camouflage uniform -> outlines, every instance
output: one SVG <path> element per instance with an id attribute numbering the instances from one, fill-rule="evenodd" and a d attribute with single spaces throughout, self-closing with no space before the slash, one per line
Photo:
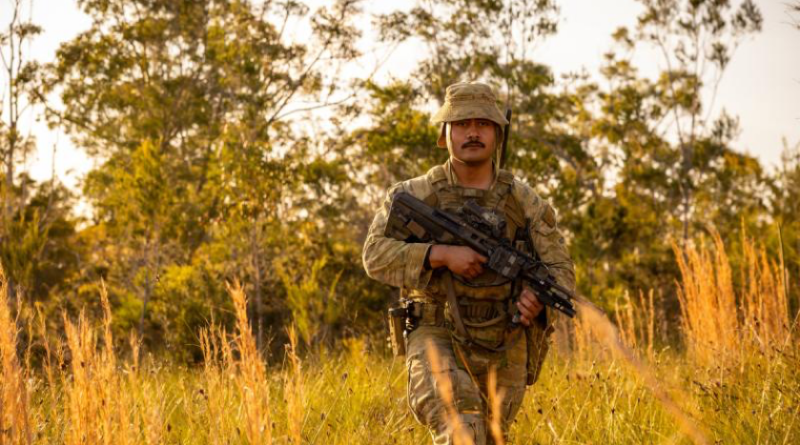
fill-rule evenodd
<path id="1" fill-rule="evenodd" d="M 507 236 L 521 249 L 528 245 L 517 236 L 527 231 L 541 259 L 550 265 L 551 271 L 561 285 L 569 289 L 575 288 L 573 266 L 557 226 L 554 209 L 528 186 L 504 170 L 494 171 L 494 181 L 487 191 L 460 186 L 449 162 L 433 168 L 428 174 L 392 186 L 370 228 L 363 252 L 363 262 L 369 276 L 387 284 L 401 288 L 404 298 L 411 302 L 410 309 L 414 315 L 415 329 L 407 335 L 408 403 L 417 420 L 431 429 L 434 444 L 452 444 L 453 434 L 445 416 L 445 407 L 439 387 L 443 377 L 448 378 L 453 388 L 454 403 L 462 424 L 478 444 L 492 443 L 489 432 L 486 382 L 490 367 L 496 368 L 498 392 L 504 394 L 501 407 L 504 433 L 519 410 L 526 386 L 536 380 L 547 349 L 554 314 L 547 310 L 525 330 L 510 331 L 508 321 L 512 292 L 518 294 L 511 283 L 496 285 L 497 276 L 488 270 L 468 284 L 456 279 L 452 280 L 461 316 L 470 336 L 491 348 L 471 346 L 454 333 L 452 308 L 447 305 L 444 275 L 447 269 L 426 270 L 424 262 L 431 244 L 401 242 L 384 236 L 392 195 L 402 190 L 436 207 L 455 212 L 467 199 L 474 199 L 483 207 L 494 209 L 507 220 Z M 448 88 L 445 105 L 435 118 L 436 123 L 472 118 L 486 118 L 500 124 L 506 121 L 497 109 L 490 88 L 481 84 L 457 84 Z M 437 348 L 440 364 L 439 377 L 434 377 L 426 346 L 432 343 Z M 449 129 L 443 128 L 443 133 L 450 144 Z"/>

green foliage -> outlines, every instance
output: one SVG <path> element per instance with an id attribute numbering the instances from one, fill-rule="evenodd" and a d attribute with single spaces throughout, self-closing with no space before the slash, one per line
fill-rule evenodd
<path id="1" fill-rule="evenodd" d="M 104 157 L 103 163 L 89 174 L 83 191 L 95 210 L 94 229 L 104 235 L 96 240 L 99 262 L 113 298 L 128 302 L 133 295 L 142 302 L 137 328 L 150 345 L 181 345 L 187 343 L 198 325 L 212 318 L 212 309 L 225 308 L 218 283 L 239 279 L 252 285 L 254 319 L 261 346 L 269 307 L 286 309 L 279 299 L 284 291 L 266 292 L 281 283 L 271 265 L 273 258 L 297 241 L 288 227 L 304 212 L 325 214 L 340 203 L 333 200 L 324 203 L 326 194 L 345 180 L 337 164 L 320 158 L 289 121 L 296 100 L 325 100 L 336 88 L 336 81 L 320 71 L 324 59 L 350 60 L 357 55 L 352 43 L 359 34 L 350 21 L 357 10 L 353 1 L 341 1 L 313 11 L 299 2 L 253 4 L 247 1 L 227 0 L 201 2 L 88 0 L 80 4 L 93 21 L 91 28 L 60 48 L 45 83 L 46 91 L 58 92 L 65 106 L 58 116 L 88 153 Z M 287 27 L 308 23 L 312 35 L 307 44 L 287 40 Z"/>
<path id="2" fill-rule="evenodd" d="M 15 194 L 7 198 L 17 203 L 21 201 L 25 204 L 7 218 L 2 219 L 0 226 L 0 263 L 12 286 L 12 292 L 20 291 L 25 300 L 31 302 L 49 300 L 52 294 L 67 291 L 70 287 L 70 283 L 80 272 L 80 267 L 86 253 L 85 246 L 78 237 L 77 230 L 78 220 L 70 215 L 72 196 L 63 186 L 55 186 L 51 183 L 38 184 L 23 175 L 22 180 L 28 197 L 22 200 L 22 187 L 11 191 Z"/>
<path id="3" fill-rule="evenodd" d="M 777 178 L 770 184 L 771 188 L 770 213 L 774 219 L 774 225 L 765 235 L 766 243 L 772 252 L 776 252 L 775 257 L 781 258 L 789 281 L 788 291 L 794 303 L 793 311 L 800 311 L 800 288 L 793 284 L 792 277 L 800 276 L 800 231 L 800 219 L 796 216 L 800 210 L 800 141 L 791 147 L 785 140 L 782 158 L 782 165 L 777 173 Z M 753 236 L 753 230 L 749 234 Z"/>
<path id="4" fill-rule="evenodd" d="M 320 272 L 326 265 L 327 261 L 324 257 L 314 261 L 310 270 L 302 270 L 297 274 L 293 274 L 279 267 L 279 273 L 287 291 L 287 304 L 291 312 L 292 318 L 302 339 L 306 345 L 317 344 L 320 340 L 330 336 L 338 328 L 335 324 L 343 319 L 342 314 L 345 307 L 341 298 L 337 298 L 336 289 L 341 274 L 337 275 L 331 283 L 329 289 L 323 288 L 320 279 Z"/>
<path id="5" fill-rule="evenodd" d="M 369 183 L 375 184 L 384 191 L 386 187 L 406 179 L 423 174 L 435 165 L 443 163 L 448 157 L 446 151 L 435 147 L 440 132 L 430 124 L 430 115 L 419 110 L 424 104 L 420 92 L 407 83 L 398 82 L 384 87 L 369 82 L 366 87 L 371 99 L 371 107 L 368 111 L 372 123 L 370 127 L 357 130 L 350 134 L 350 143 L 363 147 L 359 154 L 358 167 L 369 172 Z"/>

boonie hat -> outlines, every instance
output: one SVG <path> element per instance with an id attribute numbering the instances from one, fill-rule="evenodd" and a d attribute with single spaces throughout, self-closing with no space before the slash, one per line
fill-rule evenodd
<path id="1" fill-rule="evenodd" d="M 437 124 L 469 119 L 487 119 L 502 127 L 509 123 L 497 106 L 496 96 L 489 85 L 478 82 L 460 82 L 447 87 L 444 103 L 432 118 L 432 123 Z"/>

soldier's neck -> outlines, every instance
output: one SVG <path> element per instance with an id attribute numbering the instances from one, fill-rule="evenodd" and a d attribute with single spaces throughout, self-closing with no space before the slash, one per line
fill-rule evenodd
<path id="1" fill-rule="evenodd" d="M 451 157 L 450 162 L 453 171 L 460 185 L 464 187 L 488 190 L 491 186 L 494 179 L 493 164 L 491 159 L 479 164 L 467 163 Z"/>

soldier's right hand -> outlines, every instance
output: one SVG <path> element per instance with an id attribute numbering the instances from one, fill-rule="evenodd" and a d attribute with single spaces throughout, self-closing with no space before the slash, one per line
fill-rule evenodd
<path id="1" fill-rule="evenodd" d="M 435 245 L 431 247 L 429 259 L 432 268 L 447 267 L 450 271 L 467 279 L 473 279 L 480 275 L 483 271 L 482 264 L 488 261 L 486 257 L 478 253 L 469 247 L 465 246 Z"/>

